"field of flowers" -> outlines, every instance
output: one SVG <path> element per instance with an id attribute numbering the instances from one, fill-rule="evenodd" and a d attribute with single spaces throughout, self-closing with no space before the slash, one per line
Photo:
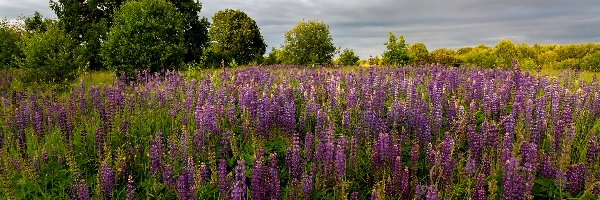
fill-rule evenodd
<path id="1" fill-rule="evenodd" d="M 377 67 L 344 69 L 277 66 L 207 71 L 194 78 L 185 78 L 179 72 L 138 73 L 133 82 L 122 78 L 111 84 L 74 87 L 70 92 L 56 93 L 37 88 L 14 91 L 5 86 L 0 88 L 0 199 L 395 199 L 560 199 L 574 197 L 597 200 L 600 193 L 599 131 L 600 127 L 600 83 L 579 81 L 577 73 L 566 73 L 555 78 L 509 69 L 448 68 L 434 65 L 417 67 Z M 11 81 L 10 77 L 2 77 L 2 83 Z"/>

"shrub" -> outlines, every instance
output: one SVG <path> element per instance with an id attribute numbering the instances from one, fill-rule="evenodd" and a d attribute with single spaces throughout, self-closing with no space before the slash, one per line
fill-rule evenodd
<path id="1" fill-rule="evenodd" d="M 130 1 L 122 5 L 120 9 L 115 13 L 114 23 L 109 32 L 108 39 L 102 46 L 102 57 L 108 67 L 118 73 L 123 72 L 132 77 L 134 70 L 150 69 L 152 71 L 158 71 L 161 67 L 170 68 L 176 68 L 181 65 L 186 51 L 184 43 L 184 29 L 182 18 L 173 5 L 163 0 L 142 0 L 140 1 Z"/>
<path id="2" fill-rule="evenodd" d="M 21 34 L 15 29 L 9 25 L 7 21 L 0 21 L 0 38 L 3 38 L 0 41 L 0 69 L 12 67 L 16 67 L 18 58 L 22 56 L 22 52 L 18 44 L 21 42 Z"/>
<path id="3" fill-rule="evenodd" d="M 24 37 L 23 46 L 23 53 L 25 58 L 19 63 L 24 72 L 21 78 L 22 82 L 29 83 L 36 82 L 42 84 L 49 84 L 54 85 L 67 83 L 75 78 L 79 67 L 78 57 L 80 48 L 76 45 L 75 41 L 55 24 L 48 26 L 47 30 L 43 32 L 41 31 L 32 33 Z"/>
<path id="4" fill-rule="evenodd" d="M 585 56 L 582 60 L 581 67 L 582 69 L 587 70 L 598 72 L 600 71 L 600 51 L 596 51 L 595 53 L 589 54 Z"/>

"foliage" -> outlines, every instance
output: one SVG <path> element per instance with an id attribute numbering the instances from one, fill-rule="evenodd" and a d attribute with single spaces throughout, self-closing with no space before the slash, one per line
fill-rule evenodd
<path id="1" fill-rule="evenodd" d="M 397 65 L 404 65 L 409 64 L 411 60 L 411 56 L 409 52 L 408 48 L 403 36 L 401 35 L 396 36 L 390 32 L 388 42 L 385 43 L 386 47 L 386 51 L 383 53 L 382 58 L 386 64 Z"/>
<path id="2" fill-rule="evenodd" d="M 295 26 L 285 33 L 285 41 L 282 47 L 282 59 L 284 63 L 289 64 L 307 65 L 314 64 L 332 64 L 332 59 L 336 52 L 336 49 L 333 44 L 333 40 L 330 34 L 329 26 L 323 22 L 318 20 L 303 20 L 298 22 Z"/>
<path id="3" fill-rule="evenodd" d="M 206 17 L 199 17 L 199 14 L 202 8 L 202 4 L 198 1 L 194 0 L 169 0 L 175 7 L 177 11 L 181 14 L 183 20 L 185 45 L 187 50 L 184 60 L 186 62 L 199 62 L 202 54 L 202 49 L 206 47 L 209 40 L 208 31 L 209 23 Z"/>
<path id="4" fill-rule="evenodd" d="M 517 59 L 518 52 L 512 41 L 508 40 L 501 40 L 495 45 L 494 49 L 494 53 L 497 57 L 498 58 L 498 62 L 497 62 L 500 67 L 504 67 L 506 68 L 511 67 L 512 63 L 512 61 Z"/>
<path id="5" fill-rule="evenodd" d="M 121 7 L 115 14 L 114 23 L 108 35 L 107 41 L 102 44 L 102 57 L 107 65 L 118 72 L 125 72 L 128 76 L 132 76 L 135 70 L 149 69 L 154 72 L 160 70 L 162 67 L 172 69 L 179 67 L 182 63 L 186 51 L 185 46 L 183 21 L 180 14 L 176 11 L 174 6 L 164 0 L 143 0 L 139 1 L 131 1 L 124 4 Z"/>
<path id="6" fill-rule="evenodd" d="M 27 83 L 36 82 L 42 84 L 46 84 L 57 85 L 64 84 L 74 79 L 78 71 L 79 63 L 78 52 L 80 48 L 72 38 L 56 25 L 50 25 L 45 32 L 35 32 L 24 37 L 23 48 L 23 52 L 24 58 L 20 64 L 20 68 L 24 70 L 25 74 L 23 75 L 22 80 Z"/>
<path id="7" fill-rule="evenodd" d="M 415 43 L 409 46 L 409 50 L 410 54 L 413 59 L 412 60 L 414 64 L 422 64 L 429 63 L 428 51 L 424 43 L 422 43 L 418 42 L 420 43 Z"/>
<path id="8" fill-rule="evenodd" d="M 600 71 L 600 51 L 596 51 L 595 53 L 589 54 L 584 57 L 583 57 L 582 61 L 581 66 L 582 69 L 591 71 L 598 72 Z"/>
<path id="9" fill-rule="evenodd" d="M 346 49 L 343 50 L 336 62 L 336 64 L 348 66 L 357 65 L 357 62 L 360 60 L 358 56 L 353 53 L 355 52 L 351 49 L 346 48 Z"/>
<path id="10" fill-rule="evenodd" d="M 457 57 L 455 50 L 442 48 L 441 49 L 437 49 L 429 53 L 430 57 L 430 60 L 434 63 L 444 64 L 450 66 L 456 65 L 461 63 L 461 62 Z"/>
<path id="11" fill-rule="evenodd" d="M 240 64 L 245 65 L 262 57 L 266 49 L 266 45 L 254 20 L 240 10 L 225 9 L 214 14 L 212 18 L 212 23 L 209 30 L 209 35 L 211 40 L 210 49 L 218 61 L 223 60 L 227 63 L 231 62 L 233 60 Z"/>
<path id="12" fill-rule="evenodd" d="M 274 47 L 273 46 L 271 50 L 269 53 L 263 60 L 263 64 L 268 65 L 282 64 L 283 63 L 282 58 L 283 55 L 281 50 Z"/>
<path id="13" fill-rule="evenodd" d="M 57 21 L 51 20 L 53 19 L 44 18 L 40 13 L 36 11 L 33 16 L 27 17 L 23 19 L 25 31 L 30 32 L 44 32 L 48 29 L 48 25 L 49 26 L 56 22 Z"/>
<path id="14" fill-rule="evenodd" d="M 22 33 L 8 23 L 8 21 L 2 20 L 0 22 L 0 37 L 3 40 L 0 40 L 0 69 L 10 68 L 13 67 L 17 67 L 18 61 L 22 56 L 22 51 L 20 45 L 22 37 Z"/>
<path id="15" fill-rule="evenodd" d="M 106 41 L 109 30 L 113 23 L 113 16 L 116 11 L 126 0 L 79 1 L 81 0 L 50 0 L 50 7 L 55 13 L 57 17 L 61 28 L 65 30 L 67 34 L 69 34 L 71 38 L 75 39 L 76 43 L 82 46 L 82 58 L 85 63 L 87 69 L 96 70 L 105 69 L 106 67 L 101 61 L 101 47 L 102 41 Z"/>

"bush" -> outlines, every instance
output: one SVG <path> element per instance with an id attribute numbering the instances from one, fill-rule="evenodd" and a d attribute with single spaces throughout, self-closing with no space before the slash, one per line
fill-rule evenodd
<path id="1" fill-rule="evenodd" d="M 580 64 L 580 59 L 570 58 L 563 60 L 557 63 L 557 64 L 555 67 L 555 68 L 560 69 L 578 69 Z"/>
<path id="2" fill-rule="evenodd" d="M 348 48 L 344 49 L 340 55 L 340 56 L 337 61 L 336 64 L 344 65 L 346 66 L 357 65 L 358 61 L 360 60 L 358 56 L 355 55 L 353 50 L 351 49 L 346 49 Z"/>
<path id="3" fill-rule="evenodd" d="M 285 33 L 285 41 L 282 47 L 282 60 L 287 64 L 297 64 L 301 65 L 320 64 L 331 64 L 333 56 L 337 50 L 333 44 L 333 40 L 330 34 L 329 26 L 324 22 L 317 20 L 301 20 L 291 29 Z"/>
<path id="4" fill-rule="evenodd" d="M 47 30 L 43 32 L 34 32 L 24 38 L 23 53 L 25 57 L 20 63 L 20 67 L 22 68 L 24 73 L 20 80 L 26 83 L 31 83 L 36 82 L 42 84 L 49 84 L 53 85 L 64 84 L 74 79 L 77 73 L 79 65 L 78 58 L 80 48 L 76 45 L 75 41 L 55 24 L 48 26 Z"/>
<path id="5" fill-rule="evenodd" d="M 17 30 L 12 27 L 5 21 L 0 21 L 0 38 L 3 38 L 0 41 L 0 69 L 8 68 L 17 66 L 17 60 L 22 56 L 22 52 L 18 44 L 21 42 L 21 34 Z"/>
<path id="6" fill-rule="evenodd" d="M 159 71 L 163 66 L 166 68 L 176 69 L 182 64 L 186 49 L 184 43 L 184 29 L 182 18 L 173 5 L 163 0 L 143 0 L 139 1 L 130 1 L 122 5 L 121 7 L 115 14 L 113 25 L 109 32 L 108 39 L 102 46 L 102 57 L 108 67 L 118 73 L 125 72 L 130 78 L 135 70 L 149 69 L 152 71 Z"/>
<path id="7" fill-rule="evenodd" d="M 591 71 L 598 72 L 600 71 L 600 51 L 596 51 L 595 53 L 586 55 L 582 60 L 581 67 L 582 69 Z"/>

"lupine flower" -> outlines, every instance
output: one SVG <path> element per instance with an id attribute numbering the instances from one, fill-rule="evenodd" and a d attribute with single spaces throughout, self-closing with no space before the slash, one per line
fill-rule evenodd
<path id="1" fill-rule="evenodd" d="M 511 157 L 505 161 L 503 172 L 503 188 L 502 199 L 523 199 L 524 197 L 525 183 L 522 176 L 519 171 L 519 160 L 515 158 Z"/>
<path id="2" fill-rule="evenodd" d="M 442 181 L 444 188 L 445 188 L 449 187 L 453 170 L 455 165 L 454 159 L 452 158 L 452 154 L 454 147 L 454 140 L 450 134 L 446 132 L 444 141 L 441 143 L 440 147 L 440 151 L 441 169 Z"/>
<path id="3" fill-rule="evenodd" d="M 183 172 L 178 176 L 177 181 L 177 195 L 179 200 L 189 200 L 194 199 L 194 195 L 192 191 L 193 180 L 192 175 L 189 170 L 183 170 Z"/>
<path id="4" fill-rule="evenodd" d="M 227 165 L 226 160 L 222 159 L 220 159 L 218 163 L 218 169 L 217 174 L 218 172 L 218 184 L 221 197 L 227 197 L 228 192 L 227 175 Z"/>
<path id="5" fill-rule="evenodd" d="M 162 182 L 170 188 L 172 189 L 175 188 L 175 182 L 174 178 L 173 169 L 172 165 L 168 164 L 164 164 L 164 165 L 162 169 Z"/>
<path id="6" fill-rule="evenodd" d="M 271 154 L 269 157 L 269 165 L 268 163 L 269 168 L 267 182 L 268 180 L 268 189 L 266 195 L 267 195 L 267 199 L 272 199 L 276 200 L 280 199 L 281 192 L 280 185 L 279 172 L 277 166 L 277 159 L 276 154 Z"/>
<path id="7" fill-rule="evenodd" d="M 537 168 L 537 145 L 526 141 L 522 143 L 521 148 L 522 166 L 523 176 L 525 183 L 525 195 L 531 195 L 530 193 L 533 187 L 533 185 Z"/>
<path id="8" fill-rule="evenodd" d="M 155 138 L 150 141 L 149 152 L 150 171 L 149 169 L 150 175 L 160 176 L 161 172 L 161 171 L 163 156 L 162 132 L 157 132 Z"/>
<path id="9" fill-rule="evenodd" d="M 350 194 L 350 198 L 348 199 L 353 200 L 358 200 L 358 192 L 353 192 Z"/>
<path id="10" fill-rule="evenodd" d="M 346 161 L 345 146 L 346 146 L 344 138 L 339 138 L 337 141 L 337 146 L 335 154 L 335 166 L 336 180 L 341 181 L 345 175 L 346 169 Z"/>
<path id="11" fill-rule="evenodd" d="M 115 184 L 115 174 L 113 169 L 108 167 L 105 163 L 100 167 L 99 180 L 100 190 L 102 198 L 103 199 L 111 199 Z"/>
<path id="12" fill-rule="evenodd" d="M 231 191 L 231 199 L 234 200 L 239 200 L 246 199 L 246 186 L 247 188 L 245 181 L 245 161 L 242 159 L 237 161 L 237 165 L 235 168 L 235 176 L 232 184 Z"/>
<path id="13" fill-rule="evenodd" d="M 257 150 L 253 164 L 252 170 L 251 183 L 250 188 L 251 186 L 251 198 L 254 199 L 264 199 L 265 197 L 266 187 L 264 184 L 265 174 L 264 170 L 269 168 L 265 167 L 263 163 L 263 158 L 264 150 L 261 148 Z"/>
<path id="14" fill-rule="evenodd" d="M 567 166 L 568 169 L 566 175 L 567 188 L 568 190 L 572 195 L 576 195 L 581 189 L 583 185 L 584 180 L 586 176 L 587 167 L 584 163 L 580 163 L 578 164 L 574 164 Z"/>
<path id="15" fill-rule="evenodd" d="M 87 183 L 83 180 L 81 179 L 77 179 L 73 185 L 72 187 L 73 199 L 78 200 L 88 200 L 90 199 L 89 190 Z"/>
<path id="16" fill-rule="evenodd" d="M 472 199 L 475 200 L 487 200 L 487 198 L 485 176 L 484 174 L 480 173 L 477 177 L 476 184 L 475 188 L 472 191 Z"/>
<path id="17" fill-rule="evenodd" d="M 430 185 L 428 188 L 426 196 L 426 200 L 437 200 L 439 195 L 439 193 L 438 189 L 433 186 L 435 185 Z"/>
<path id="18" fill-rule="evenodd" d="M 126 200 L 133 200 L 135 195 L 135 188 L 133 178 L 131 175 L 129 175 L 127 180 L 126 191 Z"/>
<path id="19" fill-rule="evenodd" d="M 300 160 L 300 142 L 298 137 L 295 133 L 292 137 L 292 143 L 288 148 L 286 152 L 286 165 L 288 173 L 293 180 L 300 180 L 302 171 L 302 168 Z"/>

